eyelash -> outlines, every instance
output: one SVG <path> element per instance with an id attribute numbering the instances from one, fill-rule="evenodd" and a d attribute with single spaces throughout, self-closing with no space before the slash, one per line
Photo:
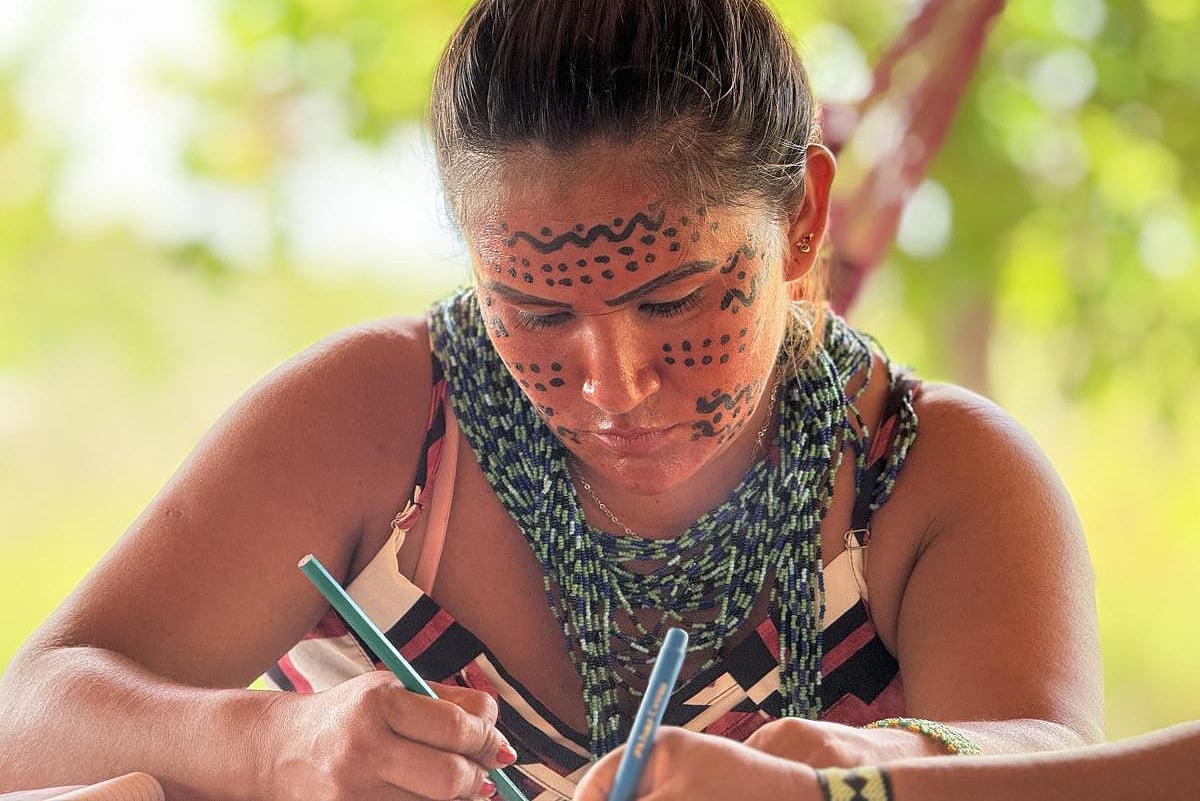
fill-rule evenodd
<path id="1" fill-rule="evenodd" d="M 641 308 L 652 318 L 671 318 L 690 310 L 700 303 L 703 289 L 697 289 L 683 298 L 671 302 L 642 304 Z M 566 323 L 570 317 L 570 312 L 561 312 L 550 315 L 536 315 L 517 309 L 518 324 L 526 329 L 536 331 L 559 326 Z"/>

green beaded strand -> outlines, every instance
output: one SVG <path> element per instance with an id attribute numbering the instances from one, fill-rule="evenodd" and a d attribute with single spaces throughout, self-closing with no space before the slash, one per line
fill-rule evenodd
<path id="1" fill-rule="evenodd" d="M 676 538 L 658 540 L 615 536 L 589 525 L 570 477 L 566 448 L 541 419 L 489 343 L 473 289 L 465 290 L 435 307 L 430 316 L 431 333 L 450 386 L 450 399 L 461 428 L 498 498 L 522 530 L 543 569 L 546 595 L 583 682 L 591 751 L 599 756 L 623 741 L 619 688 L 638 694 L 630 678 L 642 676 L 657 650 L 661 627 L 667 622 L 688 626 L 691 651 L 708 653 L 700 672 L 716 664 L 725 643 L 747 619 L 772 570 L 771 602 L 779 621 L 783 714 L 815 718 L 820 712 L 820 636 L 824 609 L 818 528 L 832 500 L 833 481 L 845 450 L 851 447 L 860 470 L 865 461 L 867 430 L 857 437 L 849 421 L 858 413 L 844 389 L 850 376 L 871 366 L 874 350 L 865 338 L 832 316 L 822 347 L 781 386 L 777 438 L 780 461 L 756 460 L 731 495 Z M 647 628 L 637 621 L 636 610 L 660 610 L 660 624 Z M 632 570 L 631 563 L 661 565 L 647 574 Z M 617 611 L 632 623 L 630 633 L 618 625 Z M 904 436 L 915 437 L 915 418 Z"/>

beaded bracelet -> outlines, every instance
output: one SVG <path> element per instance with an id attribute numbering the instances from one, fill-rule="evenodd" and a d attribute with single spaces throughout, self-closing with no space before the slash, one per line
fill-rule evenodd
<path id="1" fill-rule="evenodd" d="M 823 801 L 893 801 L 889 777 L 884 769 L 876 767 L 861 767 L 852 769 L 829 768 L 816 771 L 817 780 L 822 793 Z"/>
<path id="2" fill-rule="evenodd" d="M 978 745 L 959 730 L 938 722 L 913 718 L 887 718 L 869 724 L 864 728 L 899 728 L 925 735 L 939 742 L 951 755 L 977 755 L 983 753 Z"/>

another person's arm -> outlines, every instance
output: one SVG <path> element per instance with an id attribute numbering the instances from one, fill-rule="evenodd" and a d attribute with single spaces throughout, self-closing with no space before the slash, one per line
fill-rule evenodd
<path id="1" fill-rule="evenodd" d="M 429 355 L 424 325 L 362 328 L 315 347 L 286 364 L 254 388 L 222 419 L 113 549 L 17 654 L 0 684 L 0 790 L 92 782 L 138 769 L 160 778 L 170 799 L 368 797 L 388 783 L 427 797 L 446 798 L 475 794 L 499 747 L 494 704 L 478 692 L 448 690 L 447 702 L 410 695 L 389 673 L 370 673 L 312 697 L 243 689 L 316 624 L 327 605 L 295 567 L 300 556 L 313 551 L 339 579 L 346 579 L 366 527 L 387 526 L 388 512 L 378 505 L 397 502 L 412 483 L 429 397 Z"/>
<path id="2" fill-rule="evenodd" d="M 1127 740 L 1048 753 L 971 757 L 944 757 L 904 760 L 884 766 L 893 801 L 1022 801 L 1157 801 L 1200 796 L 1200 773 L 1195 766 L 1200 756 L 1200 723 L 1189 723 Z M 789 801 L 825 801 L 816 770 L 810 766 L 773 757 L 729 740 L 679 729 L 661 729 L 637 795 L 638 801 L 703 801 L 732 798 L 785 798 Z M 606 801 L 621 753 L 620 748 L 597 763 L 580 784 L 574 801 Z M 860 776 L 876 775 L 868 768 Z"/>

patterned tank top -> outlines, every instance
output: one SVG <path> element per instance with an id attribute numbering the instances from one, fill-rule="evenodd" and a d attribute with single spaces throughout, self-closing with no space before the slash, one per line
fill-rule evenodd
<path id="1" fill-rule="evenodd" d="M 588 735 L 569 726 L 546 707 L 499 662 L 487 646 L 430 597 L 454 483 L 458 438 L 457 425 L 447 399 L 448 386 L 437 353 L 432 353 L 433 384 L 426 436 L 411 498 L 393 520 L 393 536 L 346 589 L 424 679 L 487 691 L 497 702 L 500 712 L 497 725 L 520 757 L 507 772 L 531 801 L 566 801 L 596 756 L 588 752 Z M 822 720 L 858 726 L 881 718 L 904 715 L 904 701 L 899 665 L 881 641 L 871 620 L 862 559 L 869 545 L 872 514 L 888 499 L 881 476 L 900 470 L 905 454 L 895 452 L 896 429 L 904 416 L 915 422 L 913 403 L 921 384 L 897 371 L 892 373 L 885 413 L 871 443 L 865 470 L 858 472 L 852 525 L 844 535 L 846 549 L 824 567 L 824 604 L 820 690 Z M 756 629 L 737 644 L 724 650 L 722 660 L 680 685 L 669 700 L 663 723 L 741 740 L 780 715 L 778 622 L 773 610 Z M 321 691 L 360 674 L 383 667 L 332 609 L 263 676 L 266 684 L 280 690 L 309 693 Z M 396 556 L 406 533 L 421 515 L 429 516 L 425 540 L 439 543 L 431 559 L 424 551 L 413 578 L 400 574 Z"/>

